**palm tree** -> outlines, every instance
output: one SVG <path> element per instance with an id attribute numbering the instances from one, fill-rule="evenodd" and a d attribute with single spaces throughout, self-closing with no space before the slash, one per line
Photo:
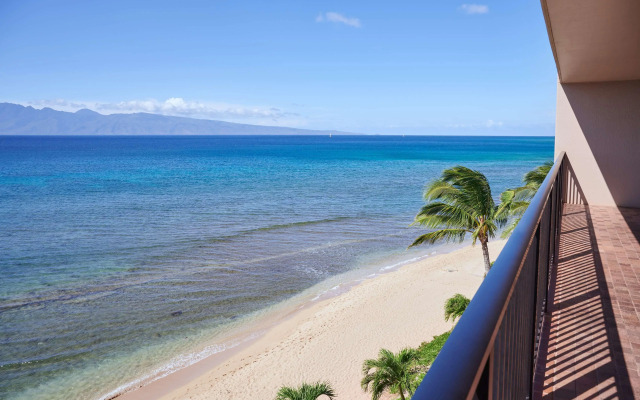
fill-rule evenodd
<path id="1" fill-rule="evenodd" d="M 446 300 L 445 305 L 445 321 L 449 321 L 450 318 L 455 323 L 456 318 L 460 318 L 470 302 L 470 299 L 461 294 L 455 294 L 454 296 Z"/>
<path id="2" fill-rule="evenodd" d="M 458 166 L 444 170 L 440 178 L 432 182 L 427 186 L 424 197 L 427 202 L 416 216 L 413 224 L 421 225 L 436 230 L 419 236 L 409 247 L 425 243 L 433 244 L 438 241 L 463 241 L 467 234 L 471 234 L 474 244 L 480 240 L 483 253 L 486 274 L 491 268 L 488 246 L 489 239 L 494 237 L 499 227 L 504 225 L 507 221 L 509 208 L 507 204 L 496 205 L 493 200 L 489 183 L 485 176 L 480 172 L 461 166 Z"/>
<path id="3" fill-rule="evenodd" d="M 303 383 L 300 387 L 296 388 L 287 387 L 285 386 L 280 388 L 278 392 L 275 400 L 315 400 L 324 395 L 329 399 L 332 400 L 336 397 L 334 390 L 328 382 L 318 382 L 311 384 Z"/>
<path id="4" fill-rule="evenodd" d="M 539 188 L 553 166 L 554 162 L 552 161 L 548 161 L 543 164 L 539 166 L 525 174 L 523 180 L 527 186 L 531 186 L 537 188 Z"/>
<path id="5" fill-rule="evenodd" d="M 372 400 L 378 400 L 385 390 L 397 390 L 400 394 L 401 399 L 405 400 L 405 390 L 412 396 L 411 385 L 414 374 L 413 367 L 420 357 L 416 349 L 406 348 L 395 354 L 386 349 L 381 349 L 379 353 L 378 359 L 369 359 L 364 361 L 363 366 L 363 372 L 364 376 L 360 383 L 365 392 L 370 390 L 372 394 Z"/>
<path id="6" fill-rule="evenodd" d="M 553 161 L 548 161 L 543 164 L 526 173 L 522 180 L 526 185 L 513 189 L 509 189 L 502 193 L 502 202 L 509 205 L 509 215 L 516 217 L 502 233 L 502 237 L 505 238 L 511 234 L 519 222 L 527 207 L 553 166 Z"/>

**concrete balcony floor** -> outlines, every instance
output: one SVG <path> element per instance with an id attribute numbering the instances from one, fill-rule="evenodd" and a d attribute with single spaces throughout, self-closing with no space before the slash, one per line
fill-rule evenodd
<path id="1" fill-rule="evenodd" d="M 534 387 L 534 399 L 640 399 L 640 209 L 565 204 L 561 228 L 557 271 L 552 271 L 548 312 L 543 331 Z"/>

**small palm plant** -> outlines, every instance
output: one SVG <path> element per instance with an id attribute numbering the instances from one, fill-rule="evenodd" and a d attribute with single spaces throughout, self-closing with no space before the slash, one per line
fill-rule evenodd
<path id="1" fill-rule="evenodd" d="M 317 382 L 313 384 L 304 383 L 297 388 L 293 388 L 285 386 L 280 388 L 276 396 L 275 400 L 315 400 L 325 395 L 328 399 L 333 400 L 336 396 L 334 390 L 328 382 Z"/>
<path id="2" fill-rule="evenodd" d="M 491 267 L 488 246 L 489 239 L 494 237 L 499 227 L 506 224 L 509 214 L 508 204 L 496 205 L 492 197 L 490 185 L 485 176 L 480 172 L 461 166 L 457 166 L 452 168 L 444 170 L 440 178 L 432 182 L 427 186 L 424 197 L 427 202 L 416 216 L 413 223 L 437 230 L 421 235 L 412 243 L 410 247 L 425 243 L 433 244 L 438 241 L 455 241 L 462 242 L 469 233 L 474 243 L 479 240 L 482 248 L 486 274 Z"/>
<path id="3" fill-rule="evenodd" d="M 526 185 L 513 189 L 509 189 L 502 193 L 502 203 L 508 206 L 510 216 L 516 217 L 503 232 L 501 237 L 506 238 L 511 234 L 519 222 L 525 211 L 546 177 L 553 166 L 553 161 L 548 161 L 525 174 L 523 181 Z"/>
<path id="4" fill-rule="evenodd" d="M 444 309 L 445 311 L 445 321 L 449 321 L 450 318 L 454 323 L 457 318 L 460 318 L 470 302 L 470 299 L 461 294 L 455 294 L 454 296 L 446 300 Z"/>
<path id="5" fill-rule="evenodd" d="M 396 354 L 386 349 L 381 349 L 377 359 L 367 359 L 363 364 L 363 372 L 364 376 L 360 383 L 365 392 L 370 391 L 372 395 L 372 400 L 378 400 L 386 390 L 398 392 L 402 400 L 405 400 L 405 392 L 408 392 L 410 396 L 414 394 L 411 389 L 416 385 L 412 385 L 412 381 L 415 377 L 414 370 L 415 363 L 419 360 L 419 353 L 414 349 L 406 348 Z"/>

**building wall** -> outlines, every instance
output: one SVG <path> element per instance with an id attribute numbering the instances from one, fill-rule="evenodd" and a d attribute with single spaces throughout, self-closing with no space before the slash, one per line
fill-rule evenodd
<path id="1" fill-rule="evenodd" d="M 614 205 L 626 207 L 640 207 L 640 80 L 630 81 L 587 83 L 558 83 L 555 146 L 556 157 L 560 151 L 566 151 L 570 163 L 586 202 L 591 205 Z"/>

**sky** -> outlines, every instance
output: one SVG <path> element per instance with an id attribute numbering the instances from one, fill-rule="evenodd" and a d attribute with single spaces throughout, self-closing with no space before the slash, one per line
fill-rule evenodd
<path id="1" fill-rule="evenodd" d="M 539 1 L 484 1 L 476 4 L 453 1 L 245 1 L 241 0 L 177 1 L 64 1 L 0 0 L 0 101 L 70 111 L 87 108 L 106 114 L 144 112 L 256 124 L 377 134 L 503 135 L 553 135 L 557 75 Z"/>

